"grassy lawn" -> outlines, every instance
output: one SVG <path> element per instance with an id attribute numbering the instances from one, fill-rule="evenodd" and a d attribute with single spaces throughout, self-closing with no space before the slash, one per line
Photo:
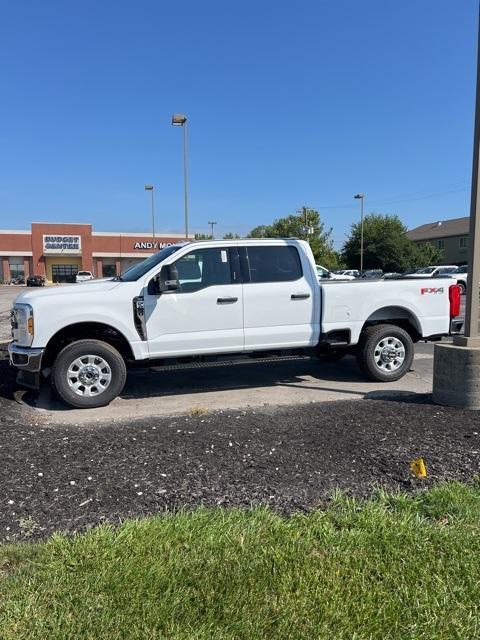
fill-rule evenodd
<path id="1" fill-rule="evenodd" d="M 480 486 L 447 484 L 413 497 L 381 494 L 364 503 L 338 496 L 327 510 L 285 518 L 263 508 L 247 512 L 235 510 L 204 510 L 126 523 L 117 529 L 106 525 L 70 539 L 57 535 L 44 543 L 0 546 L 0 639 L 9 640 L 153 639 L 238 638 L 326 639 L 467 640 L 480 637 Z"/>

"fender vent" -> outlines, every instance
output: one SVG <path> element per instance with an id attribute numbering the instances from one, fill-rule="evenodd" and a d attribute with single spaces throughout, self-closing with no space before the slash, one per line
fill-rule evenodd
<path id="1" fill-rule="evenodd" d="M 135 327 L 139 336 L 142 341 L 146 341 L 146 328 L 145 324 L 144 301 L 144 296 L 138 296 L 133 299 L 133 316 Z"/>

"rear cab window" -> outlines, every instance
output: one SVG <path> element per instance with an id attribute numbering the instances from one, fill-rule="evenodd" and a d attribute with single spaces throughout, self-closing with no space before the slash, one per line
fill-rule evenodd
<path id="1" fill-rule="evenodd" d="M 248 269 L 248 276 L 244 280 L 254 283 L 260 283 L 287 282 L 299 280 L 303 275 L 302 265 L 298 250 L 295 246 L 289 245 L 265 246 L 247 246 L 243 248 L 246 263 L 245 267 Z"/>

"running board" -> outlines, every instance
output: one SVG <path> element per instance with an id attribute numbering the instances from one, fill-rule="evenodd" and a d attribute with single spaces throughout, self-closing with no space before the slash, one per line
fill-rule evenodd
<path id="1" fill-rule="evenodd" d="M 284 362 L 299 362 L 313 359 L 313 356 L 303 355 L 292 355 L 290 356 L 272 356 L 261 358 L 256 358 L 244 357 L 236 359 L 209 361 L 205 361 L 182 363 L 167 365 L 152 365 L 148 367 L 150 371 L 157 372 L 163 372 L 183 370 L 191 370 L 216 367 L 235 366 L 243 366 L 251 364 L 281 363 Z"/>

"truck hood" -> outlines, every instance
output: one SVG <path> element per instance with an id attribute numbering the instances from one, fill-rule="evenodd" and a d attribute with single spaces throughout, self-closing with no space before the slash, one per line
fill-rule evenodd
<path id="1" fill-rule="evenodd" d="M 31 303 L 37 300 L 49 297 L 68 296 L 76 295 L 74 296 L 90 295 L 93 293 L 100 293 L 112 290 L 123 283 L 109 279 L 103 279 L 101 280 L 94 280 L 78 284 L 62 286 L 62 285 L 57 286 L 53 285 L 40 289 L 28 290 L 21 294 L 15 299 L 15 303 Z"/>

